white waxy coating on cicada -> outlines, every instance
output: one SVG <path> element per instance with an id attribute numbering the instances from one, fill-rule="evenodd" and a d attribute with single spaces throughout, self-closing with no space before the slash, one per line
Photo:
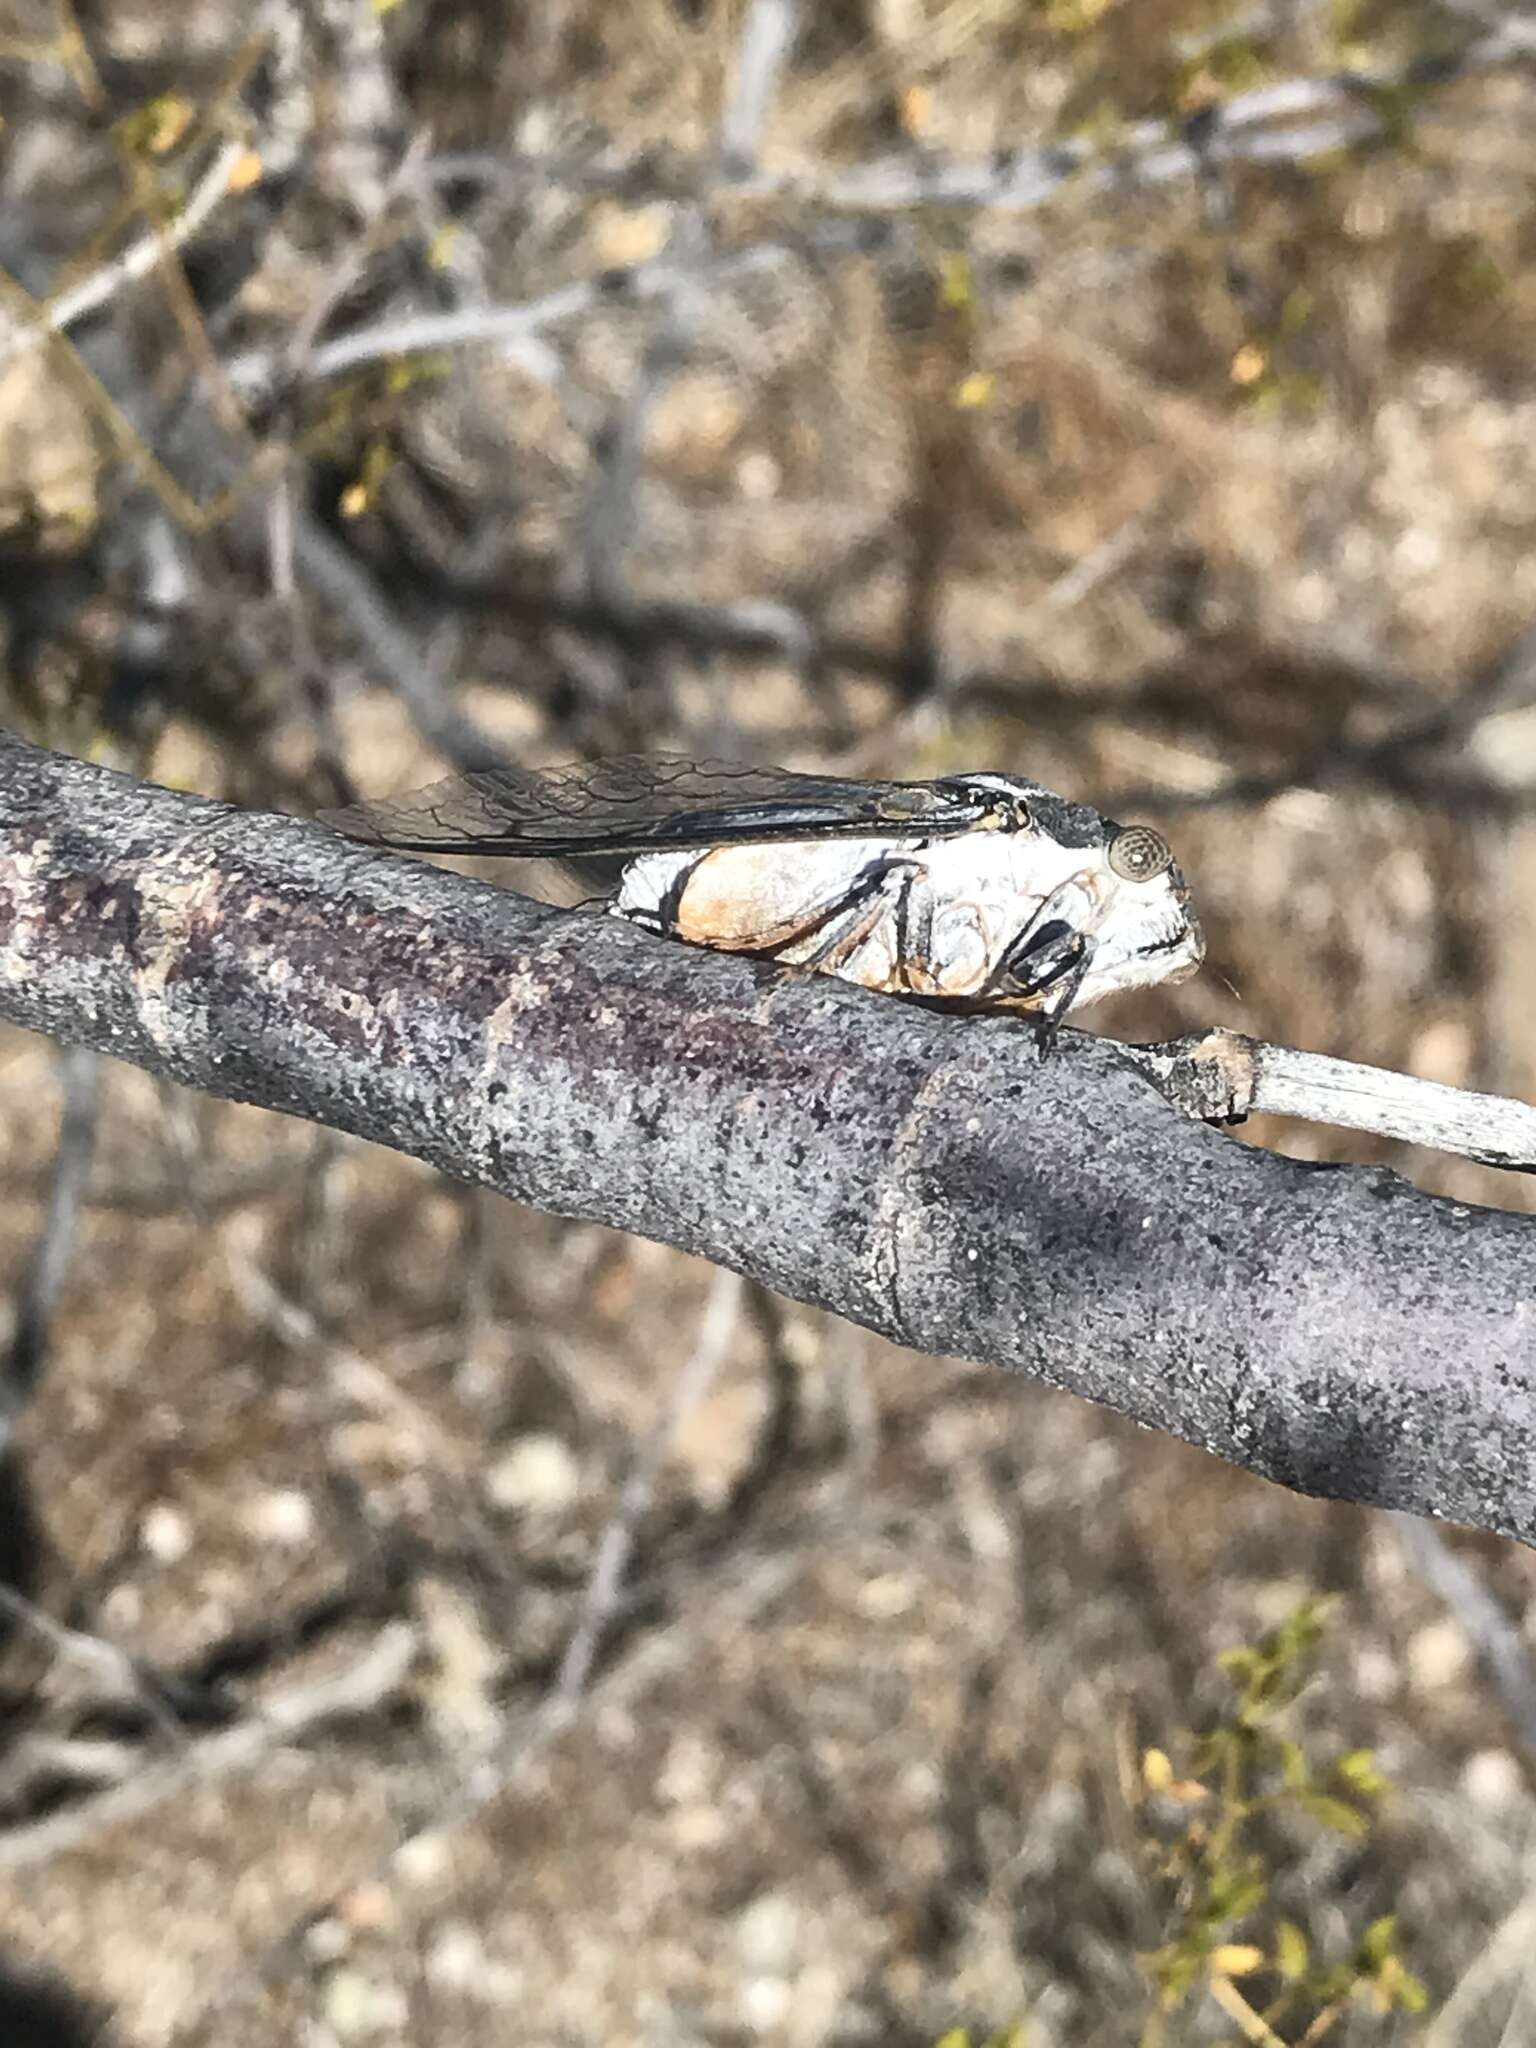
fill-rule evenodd
<path id="1" fill-rule="evenodd" d="M 944 839 L 867 838 L 744 845 L 642 856 L 627 866 L 614 913 L 699 945 L 763 953 L 785 963 L 815 965 L 874 991 L 1049 1010 L 1059 982 L 1034 995 L 1010 989 L 1009 961 L 1036 931 L 1063 929 L 1088 941 L 1086 964 L 1056 1015 L 1124 989 L 1184 979 L 1200 966 L 1205 944 L 1185 883 L 1159 835 L 1145 827 L 1118 828 L 1082 808 L 1055 800 L 1074 844 L 1055 836 L 1038 813 L 1023 830 L 979 830 Z"/>

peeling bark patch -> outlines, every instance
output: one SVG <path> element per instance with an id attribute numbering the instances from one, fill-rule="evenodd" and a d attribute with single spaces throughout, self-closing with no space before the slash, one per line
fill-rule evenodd
<path id="1" fill-rule="evenodd" d="M 44 835 L 36 835 L 26 849 L 14 849 L 0 866 L 0 945 L 5 951 L 7 975 L 16 980 L 27 972 L 29 959 L 44 947 L 51 958 L 62 950 L 66 957 L 95 959 L 105 947 L 125 946 L 136 923 L 132 892 L 123 882 L 99 874 L 58 871 L 56 846 Z"/>
<path id="2" fill-rule="evenodd" d="M 207 873 L 184 882 L 151 867 L 146 870 L 140 886 L 137 926 L 129 948 L 140 1023 L 152 1042 L 166 1048 L 180 1037 L 185 1026 L 175 1016 L 175 984 L 196 980 L 196 953 L 217 935 L 224 911 L 218 879 Z"/>
<path id="3" fill-rule="evenodd" d="M 526 955 L 502 977 L 500 998 L 487 1021 L 486 1030 L 487 1046 L 492 1055 L 503 1045 L 514 1045 L 521 1039 L 523 1020 L 529 1012 L 549 1002 L 552 994 L 548 979 L 533 972 Z"/>

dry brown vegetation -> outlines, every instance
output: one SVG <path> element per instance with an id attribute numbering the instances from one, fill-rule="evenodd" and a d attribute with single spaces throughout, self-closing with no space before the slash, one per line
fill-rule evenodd
<path id="1" fill-rule="evenodd" d="M 1536 86 L 1531 19 L 1495 0 L 1436 6 L 1350 0 L 810 0 L 746 157 L 720 150 L 722 116 L 767 9 L 731 0 L 61 4 L 0 12 L 0 246 L 11 340 L 0 344 L 0 700 L 9 723 L 151 777 L 278 809 L 402 787 L 497 748 L 523 762 L 653 746 L 912 776 L 986 764 L 1167 822 L 1213 938 L 1205 975 L 1094 1019 L 1125 1037 L 1220 1023 L 1452 1082 L 1536 1098 L 1536 394 Z M 1169 1937 L 1134 1759 L 1218 1709 L 1214 1656 L 1319 1587 L 1345 1596 L 1299 1728 L 1377 1753 L 1397 1792 L 1366 1842 L 1278 1826 L 1270 1850 L 1280 1908 L 1334 1956 L 1387 1911 L 1446 2019 L 1348 2012 L 1330 2040 L 1491 2044 L 1528 2038 L 1532 1803 L 1524 1552 L 1467 1548 L 1513 1625 L 1502 1693 L 1391 1523 L 1285 1494 L 1030 1385 L 901 1353 L 646 1244 L 490 1204 L 395 1158 L 103 1068 L 85 1203 L 45 1340 L 15 1345 L 0 1558 L 19 1593 L 0 1664 L 0 1945 L 24 1979 L 4 2041 L 68 2038 L 40 1984 L 71 1984 L 119 2043 L 912 2043 L 1028 2017 L 1033 2048 L 1142 2040 L 1149 1997 L 1136 1957 Z M 0 1276 L 25 1298 L 58 1148 L 58 1067 L 48 1046 L 0 1036 Z M 1420 1155 L 1400 1168 L 1458 1200 L 1536 1208 L 1531 1183 Z M 15 345 L 41 303 L 108 274 L 103 303 L 42 347 Z M 1253 1130 L 1305 1157 L 1391 1157 L 1316 1131 Z M 1017 160 L 1056 143 L 1080 154 L 1027 200 Z M 1170 2039 L 1234 2040 L 1233 2020 L 1196 1998 Z M 620 1533 L 634 1543 L 621 1589 L 594 1606 L 593 1568 Z M 214 166 L 222 182 L 179 253 L 175 221 Z M 1310 81 L 1261 124 L 1240 125 L 1253 94 Z"/>

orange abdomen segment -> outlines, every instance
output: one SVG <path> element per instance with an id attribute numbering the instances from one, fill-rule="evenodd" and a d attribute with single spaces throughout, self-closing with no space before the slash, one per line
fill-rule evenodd
<path id="1" fill-rule="evenodd" d="M 850 863 L 845 848 L 830 847 L 812 852 L 797 846 L 790 861 L 781 846 L 720 847 L 704 855 L 691 870 L 677 905 L 676 935 L 689 942 L 732 950 L 765 950 L 781 946 L 812 930 L 847 895 Z"/>

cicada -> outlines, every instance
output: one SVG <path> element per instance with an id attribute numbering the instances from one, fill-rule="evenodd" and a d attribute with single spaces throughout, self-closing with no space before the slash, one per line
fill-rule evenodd
<path id="1" fill-rule="evenodd" d="M 620 757 L 536 771 L 492 769 L 449 778 L 403 798 L 324 814 L 324 822 L 361 842 L 402 851 L 562 860 L 614 857 L 625 863 L 610 913 L 659 936 L 832 974 L 873 990 L 969 1009 L 1023 1011 L 1052 1030 L 1069 1011 L 1118 991 L 1188 977 L 1204 959 L 1204 940 L 1187 885 L 1162 834 L 1145 825 L 1122 826 L 1023 777 L 979 771 L 914 782 L 863 780 L 654 755 Z"/>

